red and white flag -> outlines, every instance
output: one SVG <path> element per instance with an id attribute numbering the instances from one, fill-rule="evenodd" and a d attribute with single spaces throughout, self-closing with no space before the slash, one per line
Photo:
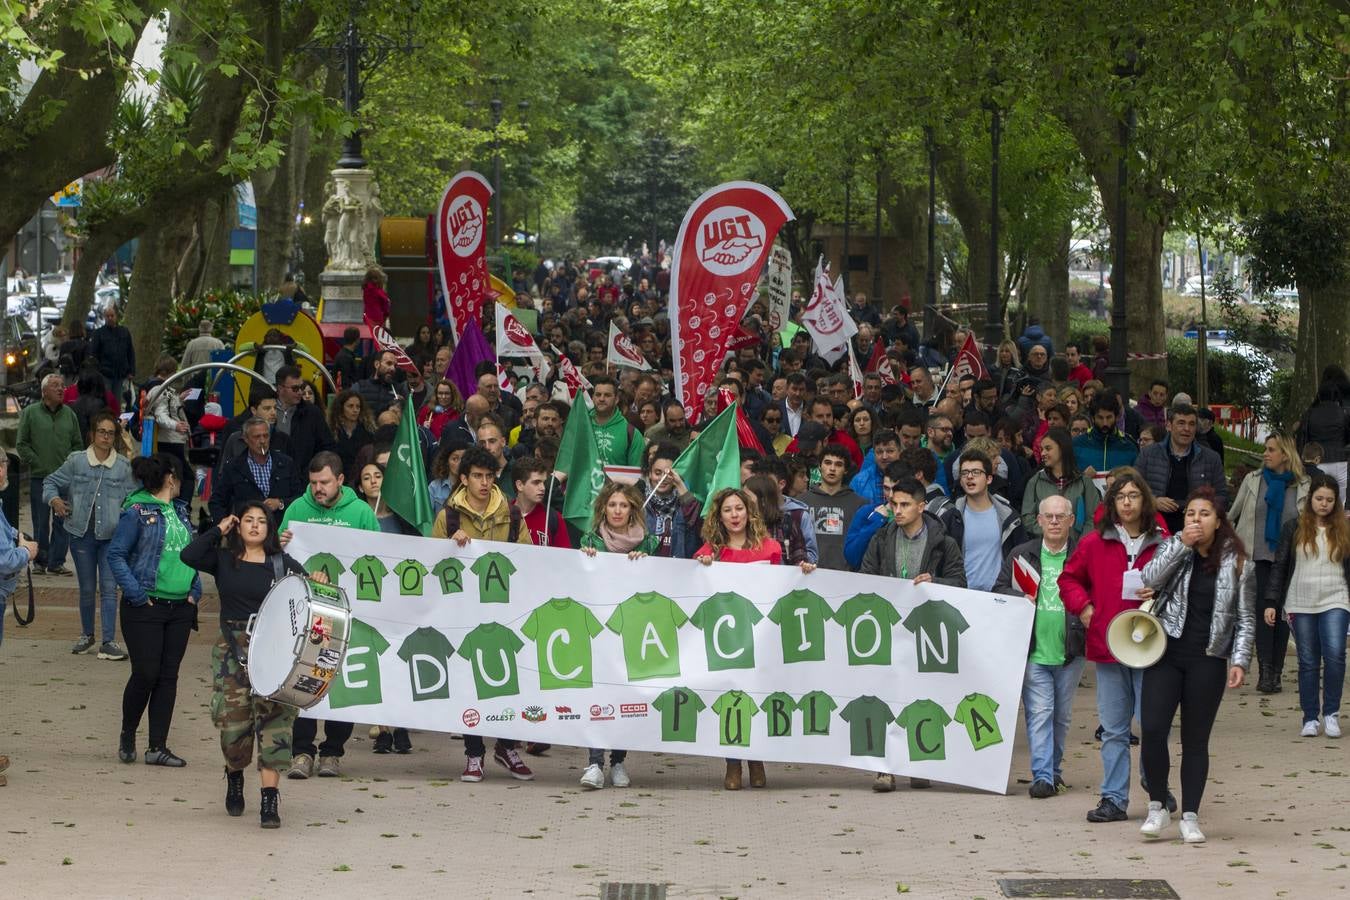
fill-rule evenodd
<path id="1" fill-rule="evenodd" d="M 542 357 L 542 352 L 533 337 L 508 308 L 499 303 L 495 308 L 496 353 L 497 357 Z"/>
<path id="2" fill-rule="evenodd" d="M 485 252 L 486 236 L 486 212 L 493 192 L 490 184 L 481 174 L 464 170 L 453 177 L 442 196 L 436 217 L 437 264 L 447 312 L 452 330 L 457 340 L 471 320 L 479 319 L 484 298 L 490 288 Z"/>
<path id="3" fill-rule="evenodd" d="M 846 343 L 849 360 L 849 371 L 853 386 L 853 391 L 855 399 L 860 399 L 863 394 L 863 386 L 864 376 L 861 368 L 858 363 L 852 342 L 851 340 Z"/>
<path id="4" fill-rule="evenodd" d="M 633 344 L 629 337 L 620 331 L 615 323 L 611 320 L 608 344 L 607 363 L 636 369 L 640 371 L 652 371 L 652 366 Z"/>
<path id="5" fill-rule="evenodd" d="M 1040 581 L 1040 575 L 1033 566 L 1020 556 L 1014 556 L 1013 561 L 1013 577 L 1019 589 L 1027 596 L 1031 598 L 1037 598 Z"/>
<path id="6" fill-rule="evenodd" d="M 588 391 L 592 388 L 591 384 L 566 355 L 560 355 L 558 365 L 560 374 L 566 386 L 571 399 L 574 399 L 579 391 Z"/>
<path id="7" fill-rule="evenodd" d="M 977 344 L 972 333 L 968 332 L 964 344 L 960 349 L 954 361 L 952 374 L 958 379 L 967 374 L 973 375 L 977 380 L 988 378 L 988 371 L 983 361 Z"/>
<path id="8" fill-rule="evenodd" d="M 727 348 L 729 352 L 734 352 L 745 346 L 751 346 L 758 345 L 761 341 L 760 337 L 747 330 L 743 324 L 736 331 L 728 342 Z"/>
<path id="9" fill-rule="evenodd" d="M 510 370 L 498 361 L 497 368 L 499 387 L 502 392 L 510 394 L 514 396 L 516 392 L 514 382 Z"/>
<path id="10" fill-rule="evenodd" d="M 408 355 L 404 349 L 384 327 L 374 322 L 367 316 L 363 316 L 365 323 L 370 330 L 376 347 L 379 352 L 389 351 L 395 355 L 397 367 L 415 375 L 419 370 L 416 364 Z"/>
<path id="11" fill-rule="evenodd" d="M 692 423 L 698 420 L 704 396 L 714 381 L 728 345 L 755 294 L 756 283 L 782 224 L 794 216 L 785 201 L 775 192 L 759 184 L 738 181 L 724 183 L 705 192 L 691 205 L 681 224 L 672 261 L 669 305 L 675 393 Z"/>
<path id="12" fill-rule="evenodd" d="M 810 334 L 817 352 L 828 363 L 832 365 L 846 353 L 849 340 L 858 330 L 848 311 L 841 278 L 832 283 L 829 279 L 829 268 L 822 255 L 818 260 L 813 291 L 801 318 L 801 323 Z"/>

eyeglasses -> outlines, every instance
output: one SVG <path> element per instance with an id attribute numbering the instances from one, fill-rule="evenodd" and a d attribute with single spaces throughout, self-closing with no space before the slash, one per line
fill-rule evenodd
<path id="1" fill-rule="evenodd" d="M 117 433 L 116 430 L 104 429 L 95 429 L 95 435 L 100 436 L 104 436 L 115 437 Z"/>
<path id="2" fill-rule="evenodd" d="M 769 424 L 774 424 L 782 422 L 781 417 L 776 416 L 772 417 L 765 416 L 763 420 L 764 423 Z"/>
<path id="3" fill-rule="evenodd" d="M 1052 523 L 1056 523 L 1068 520 L 1072 518 L 1072 514 L 1040 514 L 1040 517 L 1046 521 Z"/>
<path id="4" fill-rule="evenodd" d="M 960 478 L 970 478 L 986 476 L 988 473 L 983 469 L 964 469 L 959 472 Z"/>

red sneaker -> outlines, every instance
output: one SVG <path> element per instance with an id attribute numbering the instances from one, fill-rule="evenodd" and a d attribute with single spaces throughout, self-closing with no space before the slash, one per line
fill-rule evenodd
<path id="1" fill-rule="evenodd" d="M 477 783 L 482 781 L 484 777 L 482 765 L 482 758 L 470 756 L 466 758 L 466 765 L 460 779 L 463 782 Z"/>
<path id="2" fill-rule="evenodd" d="M 507 749 L 500 742 L 494 745 L 493 759 L 507 769 L 511 776 L 519 780 L 525 781 L 534 780 L 534 774 L 523 762 L 515 749 Z"/>

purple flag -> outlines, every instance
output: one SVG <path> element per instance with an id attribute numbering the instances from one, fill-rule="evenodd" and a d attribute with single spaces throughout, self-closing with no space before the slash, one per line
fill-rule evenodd
<path id="1" fill-rule="evenodd" d="M 464 399 L 477 392 L 477 379 L 474 373 L 475 367 L 482 361 L 495 361 L 496 357 L 493 347 L 487 341 L 477 320 L 475 319 L 469 322 L 460 338 L 444 376 L 456 385 Z"/>

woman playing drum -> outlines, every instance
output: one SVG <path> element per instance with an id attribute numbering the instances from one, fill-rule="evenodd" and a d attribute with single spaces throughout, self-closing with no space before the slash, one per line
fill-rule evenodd
<path id="1" fill-rule="evenodd" d="M 290 764 L 292 729 L 297 709 L 250 694 L 250 684 L 243 665 L 248 653 L 248 619 L 259 611 L 274 582 L 287 574 L 306 574 L 301 564 L 282 552 L 276 532 L 270 527 L 268 510 L 258 501 L 244 501 L 237 505 L 234 513 L 192 541 L 180 554 L 183 562 L 194 569 L 214 575 L 221 603 L 220 630 L 213 651 L 214 688 L 210 707 L 213 721 L 219 727 L 227 782 L 225 805 L 228 815 L 239 816 L 244 812 L 243 771 L 252 760 L 254 739 L 258 743 L 257 762 L 261 785 L 261 827 L 280 828 L 278 805 L 279 772 Z M 319 572 L 310 577 L 316 582 L 327 583 L 326 574 Z"/>

